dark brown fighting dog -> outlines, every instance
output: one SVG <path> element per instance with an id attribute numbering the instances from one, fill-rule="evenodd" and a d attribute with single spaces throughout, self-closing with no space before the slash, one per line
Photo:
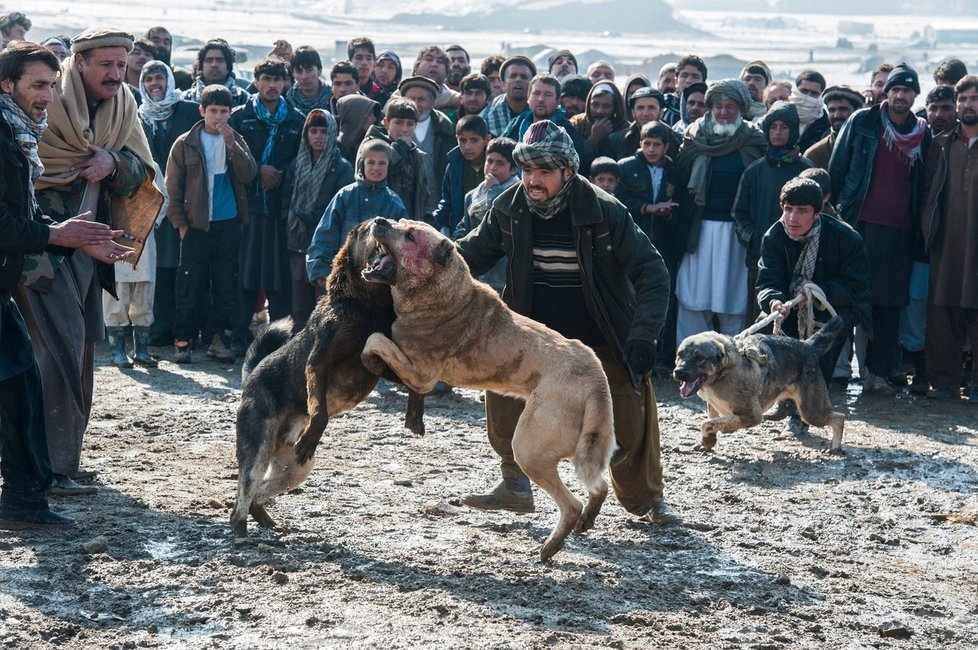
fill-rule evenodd
<path id="1" fill-rule="evenodd" d="M 313 469 L 313 457 L 330 417 L 351 409 L 365 399 L 378 383 L 379 377 L 361 364 L 360 353 L 371 332 L 389 333 L 394 316 L 390 287 L 365 281 L 361 275 L 378 246 L 369 233 L 369 223 L 356 226 L 335 259 L 327 284 L 328 295 L 320 300 L 303 330 L 291 336 L 291 318 L 276 322 L 258 336 L 249 349 L 243 367 L 243 386 L 236 426 L 236 443 L 239 472 L 236 504 L 231 515 L 231 527 L 235 536 L 246 536 L 249 512 L 262 527 L 275 527 L 263 504 L 269 499 L 301 484 Z M 418 435 L 423 434 L 423 397 L 410 391 L 405 425 Z M 400 381 L 387 369 L 384 378 Z"/>
<path id="2" fill-rule="evenodd" d="M 819 367 L 818 358 L 828 352 L 834 339 L 843 330 L 844 320 L 836 316 L 806 342 L 785 336 L 757 335 L 735 338 L 714 332 L 706 332 L 688 337 L 681 343 L 677 353 L 674 377 L 681 382 L 680 395 L 685 399 L 696 393 L 707 403 L 709 418 L 701 424 L 701 448 L 708 451 L 716 445 L 718 432 L 726 433 L 757 425 L 765 419 L 782 419 L 787 413 L 781 408 L 766 416 L 765 412 L 779 400 L 792 399 L 797 404 L 800 416 L 805 423 L 816 426 L 830 426 L 834 432 L 829 451 L 840 452 L 845 418 L 843 414 L 833 411 L 827 388 Z"/>
<path id="3" fill-rule="evenodd" d="M 580 342 L 566 338 L 543 325 L 510 310 L 490 286 L 473 280 L 465 263 L 451 241 L 426 224 L 413 221 L 392 222 L 377 217 L 370 232 L 380 245 L 365 278 L 391 284 L 396 316 L 391 337 L 381 333 L 371 334 L 363 351 L 364 364 L 377 370 L 389 366 L 409 387 L 426 394 L 440 378 L 455 386 L 484 389 L 524 399 L 527 404 L 518 421 L 512 442 L 515 459 L 526 475 L 554 499 L 560 510 L 560 520 L 540 551 L 541 560 L 547 561 L 560 549 L 571 530 L 581 532 L 590 528 L 609 490 L 604 478 L 615 445 L 611 396 L 604 371 L 594 352 Z M 562 481 L 557 470 L 560 460 L 573 459 L 578 478 L 587 488 L 590 497 L 584 508 Z"/>

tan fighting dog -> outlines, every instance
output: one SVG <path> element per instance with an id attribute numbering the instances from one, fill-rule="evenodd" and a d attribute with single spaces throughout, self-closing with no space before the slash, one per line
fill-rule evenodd
<path id="1" fill-rule="evenodd" d="M 472 279 L 466 264 L 451 241 L 426 224 L 412 221 L 391 222 L 377 217 L 370 232 L 380 245 L 364 278 L 391 284 L 396 318 L 392 328 L 392 340 L 378 332 L 368 338 L 362 354 L 364 365 L 377 371 L 388 365 L 409 387 L 425 394 L 441 379 L 455 386 L 476 388 L 525 399 L 526 406 L 518 422 L 513 439 L 514 457 L 524 473 L 554 499 L 560 510 L 559 522 L 540 550 L 541 561 L 548 561 L 562 546 L 571 529 L 580 532 L 591 528 L 608 490 L 604 475 L 614 448 L 613 415 L 610 390 L 600 362 L 591 349 L 509 309 L 489 286 Z M 559 477 L 558 464 L 563 458 L 573 459 L 577 475 L 587 488 L 590 496 L 584 509 Z"/>

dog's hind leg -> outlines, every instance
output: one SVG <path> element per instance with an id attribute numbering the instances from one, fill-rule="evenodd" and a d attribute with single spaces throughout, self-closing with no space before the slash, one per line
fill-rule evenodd
<path id="1" fill-rule="evenodd" d="M 546 433 L 559 423 L 559 419 L 550 419 L 545 416 L 534 418 L 532 405 L 529 401 L 517 424 L 512 443 L 515 460 L 528 478 L 551 496 L 559 508 L 560 516 L 557 524 L 541 548 L 540 555 L 541 562 L 547 562 L 562 548 L 568 535 L 574 528 L 581 516 L 583 509 L 582 504 L 574 496 L 560 478 L 558 471 L 558 464 L 561 458 L 572 454 L 561 454 L 560 451 L 539 443 L 541 439 L 553 438 L 561 434 Z"/>
<path id="2" fill-rule="evenodd" d="M 293 444 L 298 431 L 303 427 L 304 418 L 300 416 L 283 423 L 278 438 L 278 444 L 273 451 L 268 464 L 268 469 L 255 495 L 254 503 L 263 504 L 269 499 L 297 487 L 306 479 L 313 469 L 315 464 L 312 458 L 307 462 L 301 464 L 296 462 Z"/>
<path id="3" fill-rule="evenodd" d="M 842 453 L 841 444 L 844 426 L 845 417 L 842 413 L 833 411 L 831 401 L 824 383 L 819 376 L 818 382 L 810 382 L 805 388 L 798 401 L 800 415 L 803 421 L 814 426 L 830 426 L 833 432 L 833 437 L 828 450 L 833 453 Z"/>
<path id="4" fill-rule="evenodd" d="M 408 388 L 408 400 L 405 418 L 405 427 L 417 435 L 422 436 L 425 434 L 425 427 L 423 419 L 425 405 L 424 396 Z"/>
<path id="5" fill-rule="evenodd" d="M 230 517 L 230 523 L 233 535 L 243 537 L 247 535 L 247 516 L 252 510 L 255 499 L 269 464 L 273 433 L 269 432 L 271 424 L 257 413 L 258 409 L 256 403 L 258 396 L 249 396 L 250 400 L 242 403 L 238 413 L 236 431 L 236 450 L 238 465 L 238 486 L 236 502 Z"/>

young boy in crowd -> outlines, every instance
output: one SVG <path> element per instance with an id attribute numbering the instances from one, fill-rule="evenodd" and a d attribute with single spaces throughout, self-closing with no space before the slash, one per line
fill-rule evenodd
<path id="1" fill-rule="evenodd" d="M 232 322 L 238 288 L 238 260 L 241 222 L 247 222 L 248 206 L 246 187 L 256 176 L 257 166 L 245 139 L 228 125 L 232 106 L 232 95 L 224 85 L 209 85 L 201 93 L 199 111 L 204 119 L 174 142 L 168 161 L 165 181 L 170 198 L 167 216 L 179 233 L 181 240 L 180 262 L 176 284 L 177 303 L 174 329 L 177 363 L 191 362 L 191 343 L 202 330 L 205 341 L 212 340 L 207 356 L 219 361 L 233 361 L 234 355 L 231 349 Z M 201 314 L 208 314 L 206 322 L 201 321 Z"/>
<path id="2" fill-rule="evenodd" d="M 465 195 L 484 181 L 484 166 L 486 158 L 486 148 L 491 139 L 486 121 L 480 115 L 465 115 L 456 123 L 455 132 L 458 145 L 447 153 L 447 162 L 442 184 L 442 198 L 433 215 L 434 224 L 444 234 L 451 237 L 465 213 Z"/>
<path id="3" fill-rule="evenodd" d="M 428 154 L 418 148 L 412 138 L 417 124 L 418 112 L 414 102 L 408 99 L 394 98 L 387 103 L 382 124 L 372 126 L 363 141 L 380 140 L 392 146 L 392 156 L 388 172 L 388 185 L 401 199 L 410 218 L 419 221 L 425 220 L 424 208 L 428 199 L 428 183 L 425 168 L 424 159 Z"/>
<path id="4" fill-rule="evenodd" d="M 460 239 L 482 222 L 497 197 L 520 182 L 513 156 L 513 151 L 517 143 L 510 138 L 500 137 L 490 141 L 486 148 L 484 172 L 484 179 L 477 187 L 466 194 L 464 205 L 464 215 L 455 230 L 453 239 Z M 495 267 L 480 278 L 499 291 L 504 287 L 506 279 L 506 259 L 502 258 Z"/>
<path id="5" fill-rule="evenodd" d="M 378 216 L 398 221 L 409 217 L 399 196 L 389 188 L 387 183 L 388 171 L 393 151 L 391 145 L 379 139 L 362 142 L 357 158 L 357 178 L 355 182 L 341 189 L 333 198 L 327 207 L 316 229 L 306 256 L 306 264 L 309 280 L 324 289 L 331 270 L 333 260 L 352 229 L 359 223 Z"/>
<path id="6" fill-rule="evenodd" d="M 608 193 L 614 195 L 619 184 L 621 176 L 621 169 L 616 161 L 609 157 L 605 156 L 600 156 L 593 161 L 590 171 L 590 182 Z"/>
<path id="7" fill-rule="evenodd" d="M 621 180 L 615 195 L 629 210 L 634 220 L 653 243 L 662 256 L 670 275 L 672 293 L 675 293 L 675 278 L 684 250 L 685 229 L 680 218 L 680 199 L 683 194 L 679 185 L 672 159 L 666 154 L 674 135 L 669 126 L 657 119 L 643 125 L 640 134 L 640 150 L 634 155 L 620 160 Z M 671 371 L 675 354 L 676 314 L 676 301 L 671 298 L 656 360 L 657 372 L 664 373 Z"/>

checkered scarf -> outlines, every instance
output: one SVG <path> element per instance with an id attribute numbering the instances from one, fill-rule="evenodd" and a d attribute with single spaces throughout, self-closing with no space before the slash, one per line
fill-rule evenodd
<path id="1" fill-rule="evenodd" d="M 40 122 L 34 121 L 14 100 L 11 95 L 4 93 L 0 95 L 0 113 L 5 121 L 11 126 L 15 139 L 30 163 L 31 169 L 31 185 L 30 190 L 32 194 L 34 184 L 43 173 L 44 167 L 38 154 L 38 143 L 47 125 L 47 118 L 46 113 Z"/>
<path id="2" fill-rule="evenodd" d="M 525 133 L 521 142 L 516 145 L 513 154 L 514 159 L 520 167 L 537 167 L 545 169 L 563 169 L 569 167 L 576 173 L 580 165 L 579 157 L 572 140 L 565 129 L 548 120 L 532 123 Z"/>
<path id="3" fill-rule="evenodd" d="M 814 222 L 810 230 L 805 234 L 798 237 L 793 237 L 785 230 L 791 240 L 804 244 L 804 248 L 793 270 L 790 285 L 790 295 L 794 296 L 805 283 L 812 280 L 816 263 L 820 237 L 821 223 L 820 216 Z"/>

